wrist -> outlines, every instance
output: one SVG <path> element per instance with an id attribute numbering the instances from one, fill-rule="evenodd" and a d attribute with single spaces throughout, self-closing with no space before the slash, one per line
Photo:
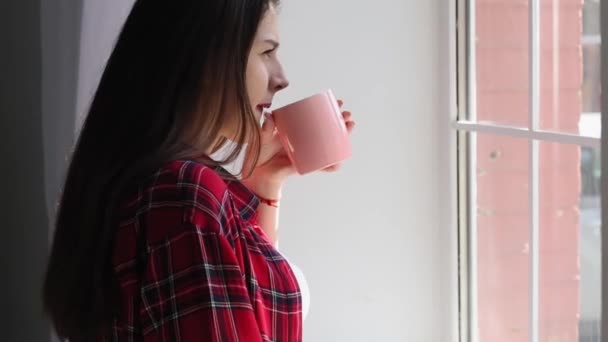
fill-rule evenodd
<path id="1" fill-rule="evenodd" d="M 271 199 L 263 197 L 258 194 L 256 194 L 257 197 L 260 202 L 261 203 L 265 205 L 270 207 L 279 208 L 280 200 L 279 198 L 275 199 Z"/>
<path id="2" fill-rule="evenodd" d="M 279 182 L 265 181 L 263 180 L 247 179 L 242 182 L 249 188 L 249 189 L 257 195 L 266 199 L 275 200 L 277 201 L 281 199 L 283 183 Z"/>

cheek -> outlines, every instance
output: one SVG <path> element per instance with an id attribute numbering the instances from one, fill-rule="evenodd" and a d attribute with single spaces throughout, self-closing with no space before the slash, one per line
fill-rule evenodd
<path id="1" fill-rule="evenodd" d="M 257 101 L 261 100 L 265 93 L 268 86 L 268 81 L 269 79 L 267 70 L 264 64 L 260 61 L 256 61 L 248 64 L 247 75 L 247 89 L 252 101 Z"/>

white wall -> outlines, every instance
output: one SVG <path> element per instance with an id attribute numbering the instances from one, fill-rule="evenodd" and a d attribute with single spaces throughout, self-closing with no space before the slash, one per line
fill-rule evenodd
<path id="1" fill-rule="evenodd" d="M 363 1 L 341 0 L 308 0 L 304 1 L 284 1 L 282 12 L 282 41 L 281 54 L 292 87 L 279 96 L 281 104 L 329 87 L 345 102 L 345 107 L 353 111 L 357 124 L 353 137 L 354 156 L 339 174 L 309 176 L 295 179 L 287 186 L 282 207 L 280 248 L 301 266 L 308 278 L 312 294 L 311 312 L 305 324 L 305 341 L 446 341 L 442 334 L 448 327 L 443 315 L 450 299 L 438 282 L 446 265 L 440 252 L 439 226 L 438 151 L 440 125 L 438 112 L 439 70 L 439 1 L 389 0 Z"/>

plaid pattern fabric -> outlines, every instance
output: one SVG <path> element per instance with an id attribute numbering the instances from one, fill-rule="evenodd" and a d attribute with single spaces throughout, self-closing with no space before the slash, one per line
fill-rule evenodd
<path id="1" fill-rule="evenodd" d="M 132 341 L 295 342 L 302 341 L 302 303 L 297 281 L 288 263 L 267 239 L 256 222 L 256 209 L 260 201 L 239 181 L 224 181 L 216 171 L 194 161 L 174 161 L 163 166 L 152 179 L 126 198 L 121 208 L 120 224 L 115 237 L 114 268 L 120 285 L 121 305 L 112 330 L 102 341 Z"/>

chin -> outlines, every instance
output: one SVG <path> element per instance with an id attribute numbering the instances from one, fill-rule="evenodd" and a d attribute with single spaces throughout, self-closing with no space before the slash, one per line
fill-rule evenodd
<path id="1" fill-rule="evenodd" d="M 256 110 L 252 113 L 254 113 L 254 116 L 257 122 L 261 125 L 262 123 L 263 112 L 259 111 L 260 110 Z"/>

